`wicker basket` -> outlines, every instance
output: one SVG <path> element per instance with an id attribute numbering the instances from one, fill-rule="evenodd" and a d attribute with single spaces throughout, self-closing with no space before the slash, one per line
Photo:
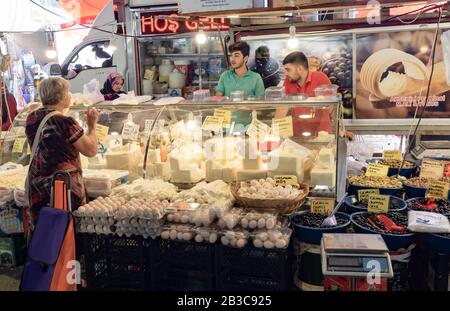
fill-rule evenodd
<path id="1" fill-rule="evenodd" d="M 232 193 L 236 200 L 237 204 L 242 206 L 246 208 L 263 209 L 276 209 L 282 214 L 289 214 L 297 210 L 304 204 L 309 193 L 309 186 L 306 184 L 300 184 L 298 188 L 299 190 L 303 190 L 303 193 L 299 194 L 296 198 L 292 200 L 284 199 L 256 199 L 244 197 L 239 196 L 237 193 L 240 187 L 240 184 L 235 182 L 231 184 L 231 189 Z"/>

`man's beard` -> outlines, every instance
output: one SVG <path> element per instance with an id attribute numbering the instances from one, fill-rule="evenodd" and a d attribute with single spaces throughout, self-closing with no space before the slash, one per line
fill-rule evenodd
<path id="1" fill-rule="evenodd" d="M 299 77 L 295 79 L 293 78 L 289 78 L 289 81 L 292 83 L 299 83 L 303 80 L 302 79 L 299 75 Z"/>

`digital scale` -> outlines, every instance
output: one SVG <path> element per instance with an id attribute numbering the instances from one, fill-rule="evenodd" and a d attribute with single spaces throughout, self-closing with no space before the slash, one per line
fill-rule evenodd
<path id="1" fill-rule="evenodd" d="M 321 254 L 322 272 L 324 276 L 324 291 L 366 291 L 370 290 L 383 291 L 387 290 L 387 278 L 393 278 L 393 270 L 389 251 L 381 235 L 377 234 L 323 234 L 321 245 Z"/>
<path id="2" fill-rule="evenodd" d="M 450 141 L 445 140 L 443 141 L 423 141 L 410 152 L 416 158 L 414 159 L 420 160 L 424 158 L 450 158 Z"/>

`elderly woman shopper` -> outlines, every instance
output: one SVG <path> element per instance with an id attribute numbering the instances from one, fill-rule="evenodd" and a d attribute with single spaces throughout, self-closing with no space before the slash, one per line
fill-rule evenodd
<path id="1" fill-rule="evenodd" d="M 50 77 L 42 81 L 39 88 L 39 92 L 43 107 L 30 113 L 26 121 L 26 134 L 29 145 L 33 147 L 33 142 L 37 140 L 35 152 L 33 149 L 28 176 L 28 186 L 27 190 L 32 220 L 33 225 L 37 221 L 40 209 L 50 203 L 51 184 L 52 176 L 56 171 L 63 170 L 69 173 L 71 177 L 72 193 L 72 206 L 74 210 L 86 202 L 85 190 L 82 178 L 82 172 L 80 160 L 80 153 L 89 157 L 96 155 L 97 149 L 96 125 L 98 118 L 98 112 L 92 108 L 86 111 L 87 132 L 71 117 L 66 116 L 65 111 L 71 106 L 71 96 L 69 92 L 69 83 L 61 77 Z M 38 131 L 41 124 L 42 130 Z"/>

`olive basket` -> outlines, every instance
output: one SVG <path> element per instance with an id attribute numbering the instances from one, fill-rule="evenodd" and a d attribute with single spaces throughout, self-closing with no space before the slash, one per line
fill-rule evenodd
<path id="1" fill-rule="evenodd" d="M 297 188 L 298 189 L 303 191 L 294 199 L 288 200 L 290 199 L 258 199 L 242 197 L 238 195 L 238 191 L 240 187 L 240 183 L 234 181 L 231 185 L 231 189 L 232 193 L 236 200 L 236 203 L 241 206 L 246 208 L 261 209 L 276 209 L 279 213 L 284 214 L 289 214 L 297 210 L 304 204 L 309 193 L 309 186 L 306 184 L 299 184 Z"/>

